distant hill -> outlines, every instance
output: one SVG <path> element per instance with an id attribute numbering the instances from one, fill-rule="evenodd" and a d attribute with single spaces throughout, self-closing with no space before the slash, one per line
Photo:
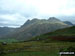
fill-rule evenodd
<path id="1" fill-rule="evenodd" d="M 16 29 L 14 28 L 4 27 L 0 27 L 0 37 L 6 35 L 7 35 L 14 31 Z"/>
<path id="2" fill-rule="evenodd" d="M 69 41 L 75 41 L 75 33 L 74 29 L 75 31 L 75 26 L 67 28 L 57 30 L 53 32 L 48 33 L 35 37 L 34 37 L 31 39 L 37 41 L 35 40 L 43 41 L 41 40 L 45 41 L 49 41 L 48 42 L 56 40 Z"/>
<path id="3" fill-rule="evenodd" d="M 67 27 L 71 27 L 71 25 L 66 24 L 54 17 L 50 17 L 48 20 L 44 19 L 39 19 L 35 18 L 31 20 L 27 20 L 27 22 L 23 24 L 20 28 L 17 29 L 9 35 L 5 36 L 6 40 L 8 37 L 8 39 L 12 39 L 13 37 L 13 39 L 22 40 L 26 40 L 31 39 L 31 37 L 39 36 L 39 35 L 43 34 L 54 31 L 58 29 L 66 28 Z M 4 38 L 4 37 L 3 36 L 3 38 Z"/>
<path id="4" fill-rule="evenodd" d="M 75 25 L 73 24 L 72 23 L 68 21 L 65 21 L 63 22 L 69 25 L 73 25 L 71 26 Z"/>

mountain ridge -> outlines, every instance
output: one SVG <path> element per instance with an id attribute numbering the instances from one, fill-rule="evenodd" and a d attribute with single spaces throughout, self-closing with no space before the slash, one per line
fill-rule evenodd
<path id="1" fill-rule="evenodd" d="M 20 40 L 20 39 L 25 40 L 30 39 L 30 38 L 38 35 L 45 34 L 45 33 L 54 31 L 58 29 L 67 28 L 65 27 L 69 27 L 71 26 L 66 24 L 54 17 L 49 18 L 48 20 L 40 19 L 42 20 L 38 19 L 35 18 L 31 20 L 28 20 L 25 24 L 21 26 L 22 27 L 16 30 L 15 31 L 14 33 L 9 36 L 9 38 L 14 38 Z M 52 20 L 52 18 L 53 18 L 53 19 Z M 8 37 L 8 36 L 7 35 L 7 37 Z"/>
<path id="2" fill-rule="evenodd" d="M 12 39 L 23 40 L 27 40 L 32 38 L 33 37 L 43 34 L 54 31 L 58 29 L 67 28 L 65 27 L 70 27 L 72 26 L 64 23 L 60 20 L 54 17 L 50 17 L 48 20 L 44 19 L 39 19 L 35 18 L 31 20 L 27 20 L 21 27 L 16 29 L 12 32 L 11 32 L 10 36 L 9 34 L 4 37 L 1 38 Z M 52 18 L 53 18 L 53 19 L 52 20 Z"/>

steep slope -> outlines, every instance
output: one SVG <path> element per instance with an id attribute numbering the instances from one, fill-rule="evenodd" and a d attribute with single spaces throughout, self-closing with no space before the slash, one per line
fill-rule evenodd
<path id="1" fill-rule="evenodd" d="M 41 19 L 35 19 L 37 18 L 30 20 L 29 19 L 26 23 L 16 30 L 15 31 L 15 32 L 10 35 L 4 37 L 7 38 L 11 38 L 19 40 L 27 40 L 31 38 L 32 37 L 33 37 L 43 34 L 54 31 L 58 29 L 67 28 L 65 27 L 69 27 L 71 26 L 66 24 L 54 17 L 52 17 L 47 20 L 43 19 L 39 20 Z"/>
<path id="2" fill-rule="evenodd" d="M 35 37 L 32 38 L 32 40 L 37 40 L 41 41 L 41 40 L 50 42 L 56 40 L 71 41 L 75 41 L 75 33 L 74 29 L 75 31 L 75 26 L 67 28 L 63 29 L 60 29 L 53 32 L 48 33 Z"/>

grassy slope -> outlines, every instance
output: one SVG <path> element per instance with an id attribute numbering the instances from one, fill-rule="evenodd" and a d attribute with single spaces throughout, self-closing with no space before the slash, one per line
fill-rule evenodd
<path id="1" fill-rule="evenodd" d="M 51 43 L 51 40 L 54 41 L 56 40 L 52 40 L 52 38 L 57 36 L 60 37 L 64 37 L 62 38 L 67 37 L 73 37 L 75 40 L 75 26 L 72 27 L 63 29 L 57 30 L 56 31 L 45 34 L 35 37 L 32 38 L 32 40 L 38 40 L 36 39 L 43 40 L 47 41 L 46 40 L 48 41 L 48 39 Z"/>
<path id="2" fill-rule="evenodd" d="M 36 41 L 32 42 L 28 42 L 14 43 L 6 45 L 3 47 L 5 51 L 6 50 L 13 50 L 18 49 L 18 52 L 14 52 L 16 51 L 8 53 L 4 56 L 19 56 L 17 55 L 22 56 L 31 56 L 29 55 L 34 56 L 59 56 L 59 54 L 58 54 L 61 48 L 65 49 L 71 46 L 75 47 L 75 42 L 59 42 L 47 43 L 39 42 Z M 21 52 L 21 50 L 22 50 L 22 51 Z"/>
<path id="3" fill-rule="evenodd" d="M 2 47 L 5 51 L 12 50 L 18 50 L 18 52 L 12 51 L 14 52 L 6 52 L 8 53 L 4 55 L 6 56 L 19 56 L 17 55 L 22 56 L 31 56 L 29 55 L 34 56 L 59 56 L 59 54 L 58 54 L 61 48 L 65 49 L 71 46 L 75 47 L 75 42 L 59 42 L 47 43 L 41 42 L 34 41 L 30 42 L 27 42 L 15 43 L 10 44 L 12 43 L 10 43 L 6 45 L 2 46 Z M 0 44 L 0 46 L 1 46 L 1 45 Z"/>

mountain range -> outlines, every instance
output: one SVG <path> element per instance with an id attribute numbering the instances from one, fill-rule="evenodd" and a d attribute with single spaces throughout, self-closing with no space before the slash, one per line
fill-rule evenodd
<path id="1" fill-rule="evenodd" d="M 47 32 L 52 32 L 58 29 L 60 29 L 70 27 L 73 25 L 71 22 L 67 22 L 67 21 L 64 22 L 54 17 L 50 17 L 47 21 L 47 19 L 39 19 L 35 18 L 31 20 L 28 20 L 19 28 L 14 29 L 16 28 L 3 28 L 1 29 L 0 27 L 0 35 L 1 37 L 0 38 L 3 39 L 10 39 L 23 40 L 28 40 L 32 38 L 33 37 L 38 36 L 42 34 L 49 33 Z M 3 29 L 3 30 L 2 31 L 2 29 Z"/>

